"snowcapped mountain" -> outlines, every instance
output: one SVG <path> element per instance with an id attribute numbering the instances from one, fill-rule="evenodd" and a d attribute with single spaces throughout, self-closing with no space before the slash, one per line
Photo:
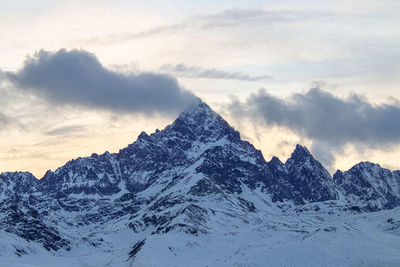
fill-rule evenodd
<path id="1" fill-rule="evenodd" d="M 351 203 L 364 209 L 372 210 L 388 209 L 396 207 L 400 205 L 400 186 L 398 178 L 398 171 L 392 172 L 379 166 L 380 165 L 367 162 L 361 162 L 354 166 L 349 170 L 345 172 L 337 171 L 333 177 L 340 190 L 342 191 L 349 203 Z"/>
<path id="2" fill-rule="evenodd" d="M 400 219 L 396 207 L 400 205 L 400 171 L 391 172 L 371 163 L 361 163 L 346 172 L 337 172 L 333 178 L 305 147 L 298 145 L 285 164 L 275 157 L 267 163 L 261 153 L 248 142 L 241 140 L 240 134 L 206 104 L 197 99 L 170 125 L 149 135 L 143 131 L 134 143 L 114 154 L 108 153 L 73 160 L 53 172 L 49 170 L 40 181 L 28 173 L 4 173 L 0 175 L 0 254 L 8 266 L 43 266 L 45 261 L 50 266 L 164 266 L 223 266 L 242 265 L 265 266 L 266 259 L 273 266 L 294 265 L 358 265 L 363 260 L 371 264 L 400 264 Z M 368 251 L 380 247 L 383 260 L 366 252 L 352 253 L 358 241 Z M 368 211 L 392 208 L 361 217 L 358 211 Z M 299 260 L 290 251 L 309 256 Z M 336 243 L 348 242 L 347 246 L 337 247 Z"/>
<path id="3" fill-rule="evenodd" d="M 272 194 L 276 194 L 276 187 L 287 187 L 288 192 L 291 196 L 279 199 L 293 200 L 297 204 L 305 204 L 305 203 L 339 199 L 336 187 L 330 175 L 320 162 L 314 159 L 308 149 L 298 144 L 296 148 L 289 159 L 283 165 L 277 158 L 273 158 L 268 164 L 269 168 L 273 171 L 275 177 L 280 177 L 279 179 L 274 181 L 272 185 L 275 189 L 270 191 Z"/>
<path id="4" fill-rule="evenodd" d="M 0 174 L 0 200 L 3 200 L 7 198 L 18 198 L 36 189 L 37 184 L 37 180 L 31 173 L 27 172 L 6 172 Z"/>

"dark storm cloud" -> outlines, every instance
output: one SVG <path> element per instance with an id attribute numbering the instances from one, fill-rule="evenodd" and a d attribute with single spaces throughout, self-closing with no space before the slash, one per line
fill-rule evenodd
<path id="1" fill-rule="evenodd" d="M 400 143 L 400 107 L 397 103 L 374 105 L 359 95 L 353 95 L 345 99 L 339 98 L 325 91 L 315 88 L 303 94 L 294 94 L 286 99 L 277 98 L 263 90 L 250 96 L 245 102 L 236 101 L 230 106 L 230 110 L 237 116 L 245 116 L 259 120 L 270 126 L 282 126 L 290 129 L 300 135 L 313 140 L 313 152 L 322 156 L 327 164 L 334 159 L 329 151 L 339 151 L 347 144 L 358 144 L 362 146 L 379 147 Z"/>
<path id="2" fill-rule="evenodd" d="M 227 79 L 249 81 L 256 81 L 263 80 L 271 78 L 267 75 L 257 76 L 251 76 L 242 72 L 231 72 L 219 70 L 214 68 L 208 69 L 203 68 L 195 66 L 189 66 L 182 64 L 172 65 L 168 64 L 161 67 L 161 71 L 167 72 L 177 76 L 193 78 L 221 79 Z"/>
<path id="3" fill-rule="evenodd" d="M 152 73 L 126 74 L 112 71 L 104 67 L 93 54 L 82 50 L 73 50 L 69 51 L 62 49 L 56 52 L 50 52 L 42 50 L 26 60 L 22 69 L 15 73 L 6 73 L 7 79 L 13 83 L 17 88 L 35 93 L 46 100 L 55 104 L 64 104 L 106 109 L 118 112 L 127 112 L 148 114 L 159 113 L 177 113 L 188 103 L 194 99 L 193 94 L 181 88 L 175 78 L 165 75 Z"/>

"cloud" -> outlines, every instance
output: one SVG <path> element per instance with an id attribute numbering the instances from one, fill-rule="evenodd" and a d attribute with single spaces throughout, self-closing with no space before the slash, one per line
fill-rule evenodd
<path id="1" fill-rule="evenodd" d="M 72 44 L 81 43 L 101 45 L 106 45 L 130 41 L 162 35 L 175 35 L 186 31 L 195 32 L 214 30 L 231 30 L 236 27 L 241 28 L 245 28 L 249 32 L 253 31 L 255 28 L 264 29 L 269 26 L 273 26 L 273 30 L 276 30 L 276 24 L 279 23 L 280 31 L 287 31 L 290 23 L 295 23 L 295 31 L 299 31 L 299 26 L 305 22 L 311 22 L 315 25 L 319 25 L 314 21 L 321 21 L 329 23 L 339 20 L 347 20 L 348 16 L 346 13 L 336 11 L 333 9 L 329 11 L 325 9 L 316 11 L 312 9 L 305 10 L 291 9 L 289 8 L 277 10 L 270 9 L 232 8 L 215 13 L 200 15 L 192 15 L 175 23 L 167 24 L 162 24 L 139 31 L 135 32 L 128 32 L 120 34 L 112 34 L 84 39 L 74 40 Z M 356 13 L 351 15 L 352 18 L 363 19 L 372 19 L 371 16 Z M 257 40 L 261 36 L 256 36 L 252 42 Z M 260 35 L 259 31 L 256 35 Z"/>
<path id="2" fill-rule="evenodd" d="M 4 114 L 0 112 L 0 131 L 6 128 L 10 123 L 10 119 Z"/>
<path id="3" fill-rule="evenodd" d="M 20 121 L 17 117 L 11 116 L 10 115 L 0 111 L 0 132 L 6 131 L 12 129 L 22 130 L 26 130 L 26 128 L 24 124 L 20 122 Z"/>
<path id="4" fill-rule="evenodd" d="M 262 122 L 268 126 L 281 126 L 289 129 L 301 136 L 307 137 L 313 141 L 313 152 L 329 165 L 334 159 L 332 152 L 339 151 L 347 144 L 359 145 L 364 147 L 379 148 L 400 143 L 400 105 L 392 100 L 393 104 L 384 104 L 376 105 L 372 104 L 366 99 L 359 95 L 354 94 L 346 98 L 340 98 L 318 88 L 314 88 L 305 93 L 296 93 L 285 99 L 275 97 L 264 90 L 252 95 L 244 103 L 236 100 L 230 105 L 230 111 L 236 116 L 248 117 Z"/>
<path id="5" fill-rule="evenodd" d="M 7 73 L 1 70 L 0 71 L 0 83 L 7 79 Z"/>
<path id="6" fill-rule="evenodd" d="M 184 64 L 180 64 L 174 65 L 166 64 L 161 67 L 160 70 L 167 73 L 170 73 L 177 76 L 193 78 L 221 79 L 227 79 L 249 81 L 257 81 L 261 80 L 270 79 L 270 77 L 266 75 L 258 76 L 251 76 L 242 72 L 231 72 L 219 70 L 214 68 L 208 69 L 203 68 L 195 66 L 188 66 Z"/>
<path id="7" fill-rule="evenodd" d="M 74 43 L 79 42 L 101 45 L 106 45 L 134 40 L 144 38 L 152 37 L 157 35 L 170 34 L 176 34 L 179 32 L 188 31 L 197 31 L 215 29 L 219 29 L 228 27 L 245 26 L 257 26 L 270 24 L 283 21 L 291 21 L 297 18 L 298 19 L 302 17 L 293 12 L 285 11 L 270 11 L 251 9 L 237 9 L 227 9 L 215 14 L 199 15 L 192 16 L 174 24 L 160 25 L 141 31 L 135 33 L 115 34 L 94 38 L 90 38 L 83 40 L 75 40 Z"/>
<path id="8" fill-rule="evenodd" d="M 181 88 L 176 79 L 167 75 L 145 72 L 134 74 L 125 74 L 106 69 L 93 54 L 83 50 L 69 50 L 62 49 L 56 52 L 51 52 L 42 50 L 27 58 L 22 69 L 15 73 L 9 72 L 5 73 L 8 80 L 21 90 L 34 93 L 52 103 L 58 105 L 72 105 L 110 110 L 115 112 L 138 113 L 149 115 L 156 113 L 174 114 L 182 110 L 186 104 L 192 101 L 195 97 L 191 92 Z"/>
<path id="9" fill-rule="evenodd" d="M 50 130 L 45 132 L 46 135 L 51 136 L 69 135 L 77 132 L 84 131 L 86 128 L 86 126 L 80 125 L 71 125 L 69 126 L 64 126 L 56 128 Z"/>

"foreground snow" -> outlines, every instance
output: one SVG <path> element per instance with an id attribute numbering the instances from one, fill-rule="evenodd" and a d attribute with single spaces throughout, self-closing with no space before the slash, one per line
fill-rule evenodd
<path id="1" fill-rule="evenodd" d="M 15 236 L 2 232 L 0 236 L 1 240 L 0 251 L 3 266 L 400 266 L 400 208 L 363 214 L 352 214 L 330 208 L 328 204 L 319 203 L 303 207 L 310 210 L 299 213 L 299 209 L 290 208 L 283 212 L 257 213 L 245 220 L 231 217 L 217 212 L 207 225 L 215 230 L 211 233 L 198 233 L 197 235 L 178 230 L 159 234 L 144 233 L 136 234 L 123 227 L 117 225 L 105 232 L 92 233 L 92 241 L 100 237 L 104 239 L 104 243 L 98 247 L 84 242 L 77 242 L 75 247 L 70 251 L 54 252 L 47 252 L 40 244 L 23 240 Z M 142 240 L 146 240 L 134 257 L 129 258 L 129 252 L 134 245 Z M 28 254 L 16 255 L 15 250 L 8 248 L 19 248 Z M 320 210 L 315 212 L 317 206 Z"/>

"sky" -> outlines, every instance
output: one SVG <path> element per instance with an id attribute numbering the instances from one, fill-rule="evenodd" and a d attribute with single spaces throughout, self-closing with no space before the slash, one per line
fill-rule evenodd
<path id="1" fill-rule="evenodd" d="M 360 161 L 372 161 L 392 170 L 400 168 L 400 1 L 194 1 L 169 0 L 163 1 L 17 0 L 0 1 L 0 171 L 30 171 L 40 179 L 48 169 L 54 170 L 71 159 L 107 151 L 115 152 L 133 142 L 143 130 L 150 133 L 171 123 L 181 110 L 196 97 L 200 97 L 241 133 L 242 138 L 251 142 L 262 152 L 267 161 L 274 155 L 285 161 L 298 143 L 305 145 L 332 173 L 337 169 L 346 170 Z"/>

